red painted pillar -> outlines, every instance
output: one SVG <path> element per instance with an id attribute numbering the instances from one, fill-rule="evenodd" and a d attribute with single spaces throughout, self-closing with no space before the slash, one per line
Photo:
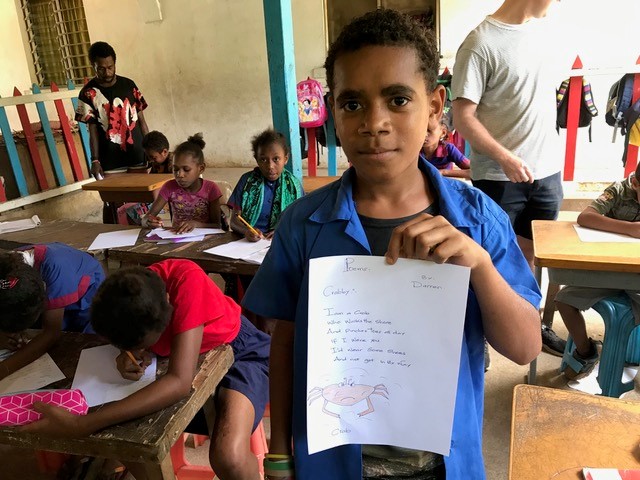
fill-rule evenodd
<path id="1" fill-rule="evenodd" d="M 571 76 L 568 89 L 568 109 L 567 114 L 566 145 L 564 171 L 563 177 L 564 181 L 572 181 L 574 177 L 575 164 L 576 144 L 582 94 L 583 76 Z M 577 55 L 572 68 L 574 70 L 583 68 L 583 64 Z"/>
<path id="2" fill-rule="evenodd" d="M 317 155 L 316 142 L 315 127 L 311 127 L 306 129 L 307 134 L 308 146 L 308 176 L 315 177 L 317 173 Z"/>
<path id="3" fill-rule="evenodd" d="M 626 160 L 625 165 L 625 178 L 629 175 L 635 171 L 637 165 L 638 159 L 638 146 L 629 144 L 627 150 Z M 636 73 L 634 76 L 632 104 L 640 99 L 640 73 Z M 637 58 L 636 65 L 640 65 L 640 57 Z M 633 126 L 629 125 L 628 127 L 629 129 Z"/>

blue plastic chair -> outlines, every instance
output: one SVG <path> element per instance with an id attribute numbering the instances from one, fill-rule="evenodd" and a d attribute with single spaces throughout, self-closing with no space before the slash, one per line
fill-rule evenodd
<path id="1" fill-rule="evenodd" d="M 603 318 L 605 325 L 605 335 L 599 364 L 598 382 L 602 390 L 602 395 L 610 397 L 618 397 L 623 393 L 633 389 L 633 381 L 624 383 L 621 381 L 625 362 L 640 363 L 640 328 L 636 328 L 630 300 L 625 294 L 604 299 L 596 303 L 593 307 Z M 569 336 L 560 369 L 562 373 L 573 359 L 572 355 L 574 348 L 573 339 Z"/>

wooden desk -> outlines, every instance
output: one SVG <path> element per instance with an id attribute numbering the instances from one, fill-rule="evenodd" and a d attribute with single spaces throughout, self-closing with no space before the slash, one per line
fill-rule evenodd
<path id="1" fill-rule="evenodd" d="M 233 354 L 230 346 L 226 345 L 201 355 L 199 367 L 193 382 L 193 388 L 188 397 L 173 405 L 153 414 L 107 428 L 87 437 L 75 439 L 55 438 L 37 434 L 20 433 L 11 428 L 0 428 L 0 443 L 21 447 L 114 459 L 143 464 L 150 479 L 174 480 L 169 450 L 194 416 L 214 392 L 219 382 L 233 362 Z M 104 344 L 98 336 L 69 333 L 64 333 L 61 339 L 50 353 L 67 378 L 53 384 L 48 388 L 69 388 L 72 382 L 81 349 Z M 166 371 L 167 358 L 159 363 L 158 371 L 160 375 Z"/>
<path id="2" fill-rule="evenodd" d="M 566 285 L 640 290 L 640 250 L 637 243 L 593 242 L 581 242 L 573 226 L 574 222 L 560 221 L 534 220 L 532 225 L 535 272 L 536 279 L 541 286 L 542 268 L 547 268 L 550 285 Z M 530 365 L 528 384 L 536 382 L 536 359 Z M 553 311 L 552 298 L 545 304 L 545 312 Z"/>
<path id="3" fill-rule="evenodd" d="M 309 193 L 328 184 L 340 179 L 342 176 L 320 176 L 314 177 L 308 176 L 304 176 L 302 181 L 303 187 L 305 193 Z"/>
<path id="4" fill-rule="evenodd" d="M 64 220 L 55 220 L 51 221 L 45 221 L 40 225 L 32 229 L 15 232 L 0 234 L 0 248 L 5 249 L 12 249 L 31 244 L 55 242 L 64 243 L 79 250 L 86 251 L 98 234 L 120 230 L 140 228 L 135 226 L 114 225 Z"/>
<path id="5" fill-rule="evenodd" d="M 121 173 L 123 174 L 111 174 L 107 176 L 102 180 L 82 185 L 82 190 L 94 191 L 98 191 L 103 202 L 116 202 L 120 203 L 129 202 L 142 202 L 149 203 L 154 201 L 154 191 L 160 189 L 165 182 L 173 178 L 172 174 Z"/>
<path id="6" fill-rule="evenodd" d="M 149 265 L 170 258 L 188 259 L 198 264 L 208 273 L 225 273 L 249 275 L 253 275 L 257 272 L 259 265 L 243 261 L 218 256 L 203 252 L 204 250 L 240 239 L 240 236 L 231 232 L 208 236 L 203 241 L 160 245 L 154 242 L 145 242 L 139 239 L 135 246 L 110 248 L 108 252 L 108 258 L 128 264 Z M 141 237 L 149 231 L 143 230 Z"/>
<path id="7" fill-rule="evenodd" d="M 120 204 L 129 202 L 152 203 L 155 199 L 155 191 L 160 189 L 165 182 L 172 179 L 174 175 L 168 174 L 124 173 L 108 174 L 103 180 L 82 185 L 83 190 L 92 191 L 98 191 L 102 200 L 106 203 L 110 211 L 110 217 L 105 217 L 105 222 L 116 224 L 118 217 L 117 211 Z"/>
<path id="8" fill-rule="evenodd" d="M 598 396 L 593 396 L 577 392 L 526 385 L 517 385 L 514 390 L 512 413 L 509 480 L 575 480 L 582 479 L 581 471 L 582 467 L 640 469 L 640 403 Z"/>

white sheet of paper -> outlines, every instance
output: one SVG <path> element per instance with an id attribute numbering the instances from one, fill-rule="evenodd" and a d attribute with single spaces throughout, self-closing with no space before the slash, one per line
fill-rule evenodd
<path id="1" fill-rule="evenodd" d="M 95 250 L 109 248 L 128 246 L 132 246 L 136 244 L 141 229 L 130 229 L 128 230 L 124 230 L 105 233 L 102 233 L 98 235 L 89 247 L 88 250 Z"/>
<path id="2" fill-rule="evenodd" d="M 599 230 L 582 227 L 574 223 L 574 228 L 579 237 L 582 242 L 604 242 L 627 243 L 640 243 L 640 239 L 628 236 Z"/>
<path id="3" fill-rule="evenodd" d="M 64 379 L 65 376 L 47 352 L 41 357 L 5 378 L 0 381 L 0 394 L 7 394 L 39 389 L 54 382 Z M 2 358 L 6 358 L 4 349 L 0 354 Z"/>
<path id="4" fill-rule="evenodd" d="M 191 232 L 181 233 L 176 233 L 168 229 L 162 228 L 157 228 L 150 231 L 146 236 L 154 235 L 154 234 L 163 239 L 170 239 L 205 236 L 203 235 L 220 234 L 225 233 L 222 229 L 212 228 L 194 228 Z"/>
<path id="5" fill-rule="evenodd" d="M 387 265 L 382 256 L 336 256 L 310 260 L 309 293 L 309 317 L 307 379 L 307 423 L 309 454 L 344 444 L 385 444 L 445 454 L 449 453 L 470 270 L 465 267 L 415 260 L 399 259 L 395 265 Z"/>
<path id="6" fill-rule="evenodd" d="M 117 369 L 115 360 L 121 351 L 110 344 L 82 350 L 79 360 L 72 386 L 82 391 L 90 407 L 122 399 L 152 383 L 156 378 L 157 362 L 155 356 L 142 377 L 139 381 L 131 381 L 123 378 Z"/>
<path id="7" fill-rule="evenodd" d="M 588 376 L 575 380 L 568 380 L 567 385 L 571 388 L 586 393 L 597 395 L 603 393 L 597 379 L 599 368 L 599 362 Z M 623 369 L 622 380 L 623 383 L 627 383 L 633 380 L 636 376 L 638 371 L 638 367 L 626 367 Z"/>
<path id="8" fill-rule="evenodd" d="M 16 220 L 10 221 L 0 222 L 0 234 L 13 232 L 25 230 L 34 228 L 40 225 L 41 221 L 37 215 L 33 215 L 31 218 L 27 219 Z"/>
<path id="9" fill-rule="evenodd" d="M 205 250 L 203 252 L 230 258 L 241 259 L 255 263 L 261 263 L 261 259 L 265 256 L 271 244 L 271 241 L 266 239 L 261 239 L 256 242 L 251 242 L 243 238 L 243 239 L 232 242 Z"/>
<path id="10" fill-rule="evenodd" d="M 205 237 L 204 235 L 199 235 L 201 236 L 183 238 L 179 238 L 171 240 L 160 240 L 156 241 L 157 245 L 168 244 L 185 243 L 199 241 L 203 241 Z"/>

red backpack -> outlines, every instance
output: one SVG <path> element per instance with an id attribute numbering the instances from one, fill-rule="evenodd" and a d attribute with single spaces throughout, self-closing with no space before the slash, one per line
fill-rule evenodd
<path id="1" fill-rule="evenodd" d="M 323 125 L 327 118 L 327 112 L 324 100 L 324 92 L 321 84 L 317 80 L 309 78 L 302 81 L 297 84 L 297 94 L 298 110 L 300 127 L 305 128 L 317 127 Z"/>

